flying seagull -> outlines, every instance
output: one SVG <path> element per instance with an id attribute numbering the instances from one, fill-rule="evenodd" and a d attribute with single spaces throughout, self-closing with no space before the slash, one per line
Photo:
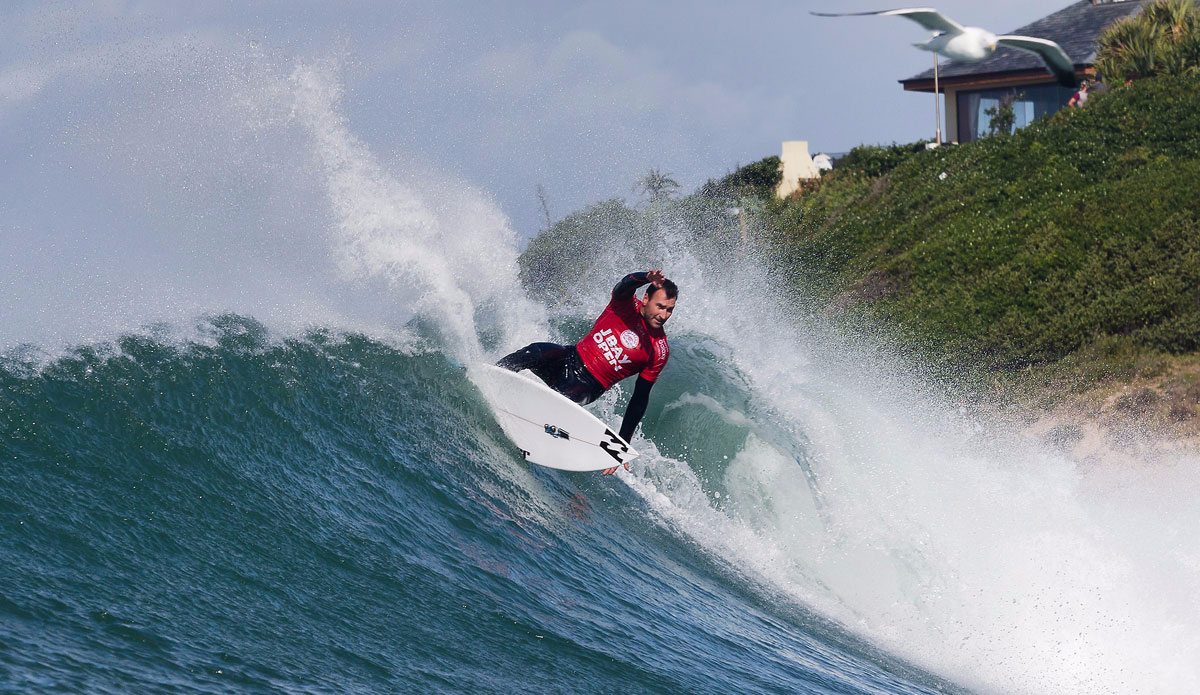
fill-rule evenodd
<path id="1" fill-rule="evenodd" d="M 918 48 L 938 53 L 954 61 L 965 62 L 977 62 L 989 57 L 1000 45 L 1037 54 L 1062 85 L 1074 88 L 1077 84 L 1073 62 L 1058 44 L 1046 39 L 1016 35 L 997 35 L 980 27 L 964 27 L 931 8 L 905 8 L 879 11 L 851 13 L 826 13 L 812 12 L 813 15 L 830 17 L 845 16 L 895 15 L 905 17 L 934 32 L 934 36 L 928 42 L 913 44 Z"/>

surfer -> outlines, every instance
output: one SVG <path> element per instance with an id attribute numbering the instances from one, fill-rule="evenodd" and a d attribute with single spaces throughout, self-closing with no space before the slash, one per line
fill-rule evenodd
<path id="1" fill-rule="evenodd" d="M 580 405 L 590 404 L 616 382 L 638 373 L 634 392 L 626 409 L 620 430 L 620 437 L 628 443 L 645 412 L 651 389 L 668 360 L 669 352 L 663 325 L 670 317 L 676 304 L 677 286 L 658 269 L 626 275 L 614 287 L 610 301 L 585 337 L 573 346 L 546 342 L 533 343 L 502 358 L 496 365 L 513 371 L 530 370 L 552 388 Z M 644 296 L 639 299 L 635 290 L 648 283 Z M 609 476 L 616 471 L 615 466 L 602 472 Z"/>

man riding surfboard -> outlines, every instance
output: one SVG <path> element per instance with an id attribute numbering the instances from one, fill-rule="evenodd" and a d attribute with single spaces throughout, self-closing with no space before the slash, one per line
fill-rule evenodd
<path id="1" fill-rule="evenodd" d="M 628 443 L 645 412 L 650 391 L 670 356 L 663 326 L 673 313 L 677 295 L 677 286 L 657 270 L 631 273 L 620 280 L 613 289 L 610 301 L 585 337 L 573 346 L 546 342 L 533 343 L 502 358 L 496 365 L 513 371 L 530 370 L 552 388 L 580 405 L 591 403 L 617 382 L 638 373 L 634 392 L 626 409 L 620 431 L 620 437 Z M 649 283 L 643 298 L 636 297 L 636 289 Z M 603 471 L 604 476 L 616 471 L 615 467 Z"/>

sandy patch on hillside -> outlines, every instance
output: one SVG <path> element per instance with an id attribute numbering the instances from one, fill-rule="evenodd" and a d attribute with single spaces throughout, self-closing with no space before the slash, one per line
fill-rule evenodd
<path id="1" fill-rule="evenodd" d="M 1024 430 L 1025 434 L 1081 463 L 1098 462 L 1151 463 L 1184 455 L 1200 455 L 1200 365 L 1175 364 L 1160 375 L 1135 379 L 1131 382 L 1111 384 L 1067 397 L 1051 408 L 1030 415 Z"/>

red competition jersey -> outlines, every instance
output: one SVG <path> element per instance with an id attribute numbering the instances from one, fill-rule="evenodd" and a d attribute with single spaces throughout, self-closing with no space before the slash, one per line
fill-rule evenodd
<path id="1" fill-rule="evenodd" d="M 652 332 L 639 313 L 642 302 L 636 295 L 621 298 L 615 290 L 614 295 L 589 332 L 576 346 L 584 365 L 606 390 L 619 381 L 639 372 L 646 381 L 654 382 L 667 362 L 669 353 L 665 332 L 661 330 Z"/>

